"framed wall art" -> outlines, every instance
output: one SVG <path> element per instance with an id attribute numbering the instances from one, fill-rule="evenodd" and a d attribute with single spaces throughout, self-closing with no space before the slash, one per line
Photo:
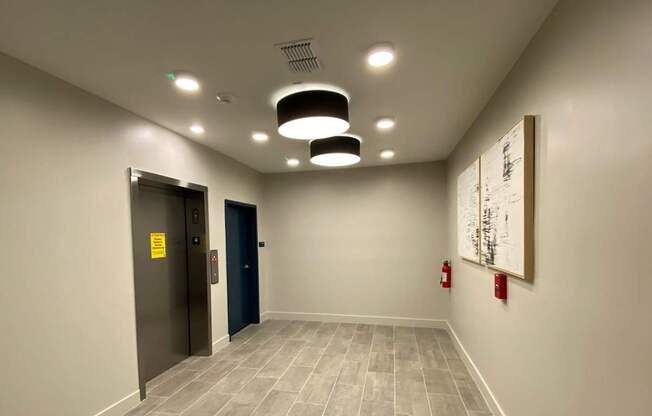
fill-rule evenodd
<path id="1" fill-rule="evenodd" d="M 534 116 L 526 116 L 480 157 L 480 253 L 481 263 L 493 269 L 524 279 L 533 279 L 534 257 L 533 243 L 534 189 Z"/>
<path id="2" fill-rule="evenodd" d="M 458 253 L 463 259 L 475 262 L 480 264 L 480 160 L 478 158 L 458 176 L 457 183 L 457 237 Z"/>

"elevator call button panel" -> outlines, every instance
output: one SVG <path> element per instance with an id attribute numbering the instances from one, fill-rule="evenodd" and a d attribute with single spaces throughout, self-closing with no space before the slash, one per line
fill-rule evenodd
<path id="1" fill-rule="evenodd" d="M 211 284 L 217 284 L 219 281 L 219 275 L 218 254 L 218 250 L 212 250 L 209 252 L 210 272 L 210 276 Z"/>

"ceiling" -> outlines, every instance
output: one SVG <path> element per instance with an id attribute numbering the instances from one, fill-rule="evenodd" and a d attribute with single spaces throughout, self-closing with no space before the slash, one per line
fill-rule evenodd
<path id="1" fill-rule="evenodd" d="M 189 138 L 201 142 L 261 172 L 288 172 L 285 157 L 298 157 L 302 164 L 293 170 L 317 169 L 308 161 L 308 143 L 284 138 L 276 133 L 276 114 L 269 97 L 277 90 L 294 82 L 323 82 L 341 87 L 350 94 L 351 132 L 363 137 L 361 166 L 440 160 L 446 158 L 495 90 L 555 4 L 556 0 L 412 0 L 408 1 L 384 0 L 233 0 L 229 1 L 115 0 L 106 2 L 61 0 L 53 1 L 0 0 L 0 50 Z M 291 73 L 276 43 L 312 37 L 323 70 L 307 74 Z M 390 41 L 396 49 L 396 61 L 388 68 L 373 71 L 365 63 L 365 52 L 376 42 Z M 167 71 L 185 69 L 198 76 L 203 88 L 198 95 L 180 94 L 166 78 Z M 373 121 L 384 114 L 396 117 L 397 125 L 390 133 L 380 133 L 374 128 Z M 270 140 L 263 144 L 253 142 L 249 135 L 254 129 L 270 132 Z M 216 102 L 217 92 L 230 92 L 236 97 L 231 105 Z M 194 122 L 202 123 L 207 132 L 196 138 L 187 128 Z M 397 154 L 390 162 L 379 159 L 379 151 L 391 147 Z"/>

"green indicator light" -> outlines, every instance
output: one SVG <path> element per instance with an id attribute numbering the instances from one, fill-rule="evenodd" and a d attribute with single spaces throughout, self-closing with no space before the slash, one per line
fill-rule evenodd
<path id="1" fill-rule="evenodd" d="M 166 75 L 167 79 L 171 81 L 173 81 L 175 78 L 175 76 L 173 72 L 168 72 Z"/>

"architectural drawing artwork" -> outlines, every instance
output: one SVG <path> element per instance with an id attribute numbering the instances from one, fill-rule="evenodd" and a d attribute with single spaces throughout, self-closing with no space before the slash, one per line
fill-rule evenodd
<path id="1" fill-rule="evenodd" d="M 480 262 L 480 161 L 476 160 L 458 176 L 457 185 L 457 208 L 458 252 L 461 257 L 476 262 Z"/>
<path id="2" fill-rule="evenodd" d="M 524 155 L 525 147 L 524 143 L 525 132 L 523 119 L 513 128 L 481 157 L 481 263 L 522 276 L 525 271 L 524 256 L 525 250 L 524 211 L 525 194 L 524 183 Z"/>

